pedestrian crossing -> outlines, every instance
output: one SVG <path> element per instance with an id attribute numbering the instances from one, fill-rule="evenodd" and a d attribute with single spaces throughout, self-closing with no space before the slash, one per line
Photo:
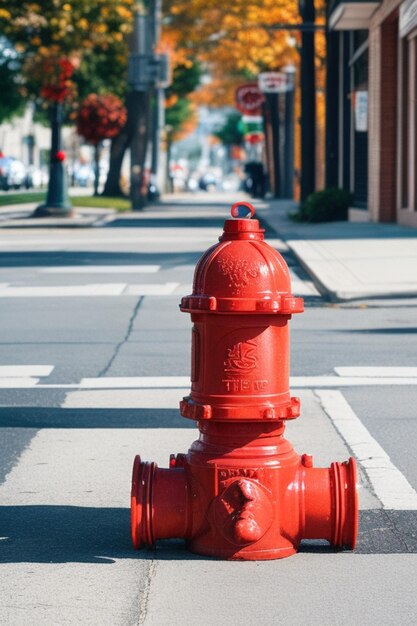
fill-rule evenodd
<path id="1" fill-rule="evenodd" d="M 41 268 L 37 268 L 38 273 L 51 274 L 128 274 L 137 273 L 141 274 L 158 273 L 161 269 L 161 265 L 92 265 L 88 265 L 66 266 L 60 266 Z"/>
<path id="2" fill-rule="evenodd" d="M 119 283 L 97 284 L 73 285 L 45 286 L 24 286 L 14 287 L 9 285 L 0 289 L 0 298 L 57 298 L 70 297 L 135 296 L 143 296 L 148 295 L 157 296 L 172 295 L 181 283 L 173 282 L 168 283 L 154 284 L 135 284 Z"/>
<path id="3" fill-rule="evenodd" d="M 190 384 L 189 376 L 159 376 L 91 377 L 83 378 L 77 383 L 49 383 L 46 379 L 52 372 L 55 366 L 27 366 L 11 365 L 0 367 L 0 388 L 62 389 L 95 390 L 105 389 L 132 390 L 146 389 L 150 390 L 169 389 L 187 389 Z M 417 386 L 417 367 L 400 367 L 396 368 L 378 367 L 371 367 L 363 368 L 359 367 L 334 367 L 335 375 L 309 376 L 290 376 L 290 385 L 291 389 L 326 389 L 352 387 L 403 386 Z"/>
<path id="4" fill-rule="evenodd" d="M 166 281 L 134 283 L 130 281 L 116 282 L 91 282 L 80 284 L 36 284 L 36 279 L 30 278 L 29 284 L 25 285 L 21 279 L 22 269 L 18 270 L 18 284 L 10 282 L 10 268 L 7 269 L 9 282 L 0 283 L 0 298 L 53 298 L 84 297 L 151 296 L 163 296 L 175 294 L 188 294 L 192 289 L 193 265 L 173 266 L 165 269 L 160 265 L 145 265 L 117 265 L 59 266 L 39 267 L 34 269 L 35 275 L 41 278 L 53 277 L 57 276 L 74 277 L 117 275 L 137 275 L 153 276 L 157 278 L 166 277 L 168 272 L 173 276 L 181 275 L 188 282 Z M 293 293 L 297 296 L 308 296 L 321 297 L 311 280 L 300 278 L 294 270 L 290 269 Z"/>

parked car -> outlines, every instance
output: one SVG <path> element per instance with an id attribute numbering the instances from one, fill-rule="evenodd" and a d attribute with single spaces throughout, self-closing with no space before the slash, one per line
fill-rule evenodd
<path id="1" fill-rule="evenodd" d="M 12 157 L 0 157 L 0 188 L 6 191 L 10 189 L 10 188 L 19 189 L 23 186 L 28 187 L 28 181 L 24 164 L 20 161 Z"/>

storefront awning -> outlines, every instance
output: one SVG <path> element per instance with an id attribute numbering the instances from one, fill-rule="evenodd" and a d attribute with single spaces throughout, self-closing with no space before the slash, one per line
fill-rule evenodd
<path id="1" fill-rule="evenodd" d="M 368 28 L 371 17 L 380 4 L 378 1 L 351 0 L 335 0 L 330 4 L 329 15 L 329 26 L 331 30 L 360 30 Z"/>

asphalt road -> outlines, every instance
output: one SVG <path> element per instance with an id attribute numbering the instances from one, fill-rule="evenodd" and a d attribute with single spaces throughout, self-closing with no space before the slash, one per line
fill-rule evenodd
<path id="1" fill-rule="evenodd" d="M 360 531 L 357 551 L 336 553 L 324 545 L 303 545 L 300 553 L 286 560 L 267 562 L 224 562 L 188 554 L 180 541 L 163 541 L 156 550 L 133 551 L 130 544 L 128 511 L 131 467 L 135 453 L 166 467 L 171 452 L 185 452 L 196 433 L 192 423 L 178 416 L 178 400 L 186 393 L 190 364 L 190 319 L 177 308 L 182 295 L 190 293 L 194 267 L 202 252 L 218 239 L 230 199 L 205 194 L 180 205 L 149 210 L 142 215 L 122 217 L 105 227 L 88 229 L 6 229 L 0 231 L 0 620 L 4 624 L 91 624 L 163 626 L 181 620 L 193 625 L 311 624 L 335 626 L 339 624 L 416 624 L 417 616 L 415 585 L 417 570 L 417 471 L 414 459 L 417 436 L 417 381 L 406 377 L 417 364 L 417 301 L 362 302 L 335 306 L 321 296 L 275 232 L 267 228 L 268 240 L 282 252 L 290 267 L 296 293 L 305 297 L 306 312 L 292 319 L 291 369 L 293 389 L 302 399 L 302 416 L 287 427 L 287 436 L 299 452 L 313 453 L 318 466 L 356 455 L 360 469 Z M 355 442 L 345 422 L 353 423 L 365 439 Z M 258 202 L 258 215 L 267 222 L 268 208 Z M 380 368 L 392 368 L 388 380 Z"/>

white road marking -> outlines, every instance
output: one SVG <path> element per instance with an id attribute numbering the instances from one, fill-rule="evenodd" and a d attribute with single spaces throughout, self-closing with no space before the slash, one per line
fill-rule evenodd
<path id="1" fill-rule="evenodd" d="M 24 298 L 39 297 L 80 297 L 103 296 L 117 296 L 122 294 L 126 287 L 126 283 L 115 283 L 113 284 L 93 284 L 69 286 L 47 286 L 25 287 L 9 287 L 5 289 L 0 289 L 0 298 L 11 298 L 20 297 Z"/>
<path id="2" fill-rule="evenodd" d="M 105 244 L 122 244 L 125 246 L 134 243 L 157 243 L 172 242 L 174 237 L 176 243 L 189 243 L 191 234 L 180 234 L 182 229 L 175 229 L 179 231 L 173 235 L 172 232 L 164 234 L 160 233 L 157 237 L 149 234 L 155 229 L 147 229 L 143 228 L 140 235 L 131 235 L 127 237 L 102 237 L 96 239 L 96 247 Z M 46 246 L 48 250 L 71 249 L 75 246 L 86 246 L 91 248 L 91 240 L 88 238 L 69 239 L 51 238 L 25 238 L 12 240 L 10 239 L 0 238 L 1 246 L 16 247 L 21 247 L 31 249 L 38 246 Z M 195 229 L 192 235 L 192 243 L 199 243 L 203 244 L 207 243 L 212 244 L 218 236 L 218 232 L 214 235 L 194 235 Z"/>
<path id="3" fill-rule="evenodd" d="M 6 378 L 29 377 L 35 376 L 38 377 L 45 377 L 50 375 L 54 368 L 54 366 L 50 365 L 4 365 L 0 367 L 0 378 Z"/>
<path id="4" fill-rule="evenodd" d="M 175 377 L 163 376 L 161 377 L 117 377 L 85 378 L 79 383 L 56 383 L 52 384 L 40 383 L 36 385 L 37 389 L 135 389 L 161 389 L 189 387 L 189 378 L 180 376 Z M 311 376 L 309 377 L 290 377 L 290 386 L 291 390 L 304 389 L 336 388 L 347 387 L 370 386 L 417 386 L 417 377 L 370 378 L 327 376 Z M 25 379 L 21 379 L 20 387 L 25 388 Z M 2 387 L 6 388 L 8 379 L 4 379 Z M 30 379 L 27 387 L 34 387 Z"/>
<path id="5" fill-rule="evenodd" d="M 190 380 L 189 376 L 162 376 L 160 377 L 113 377 L 91 378 L 83 378 L 79 386 L 81 388 L 95 389 L 102 388 L 112 389 L 121 388 L 178 388 L 190 386 Z"/>
<path id="6" fill-rule="evenodd" d="M 189 385 L 191 380 L 186 376 L 171 377 L 167 376 L 165 377 L 127 377 L 83 378 L 80 384 L 80 388 L 156 388 L 181 387 Z M 417 379 L 413 378 L 406 378 L 402 379 L 398 378 L 389 379 L 371 378 L 359 379 L 354 377 L 350 378 L 342 378 L 334 376 L 313 376 L 311 377 L 290 377 L 290 384 L 291 388 L 311 388 L 349 386 L 356 386 L 383 385 L 387 384 L 398 385 L 417 385 Z"/>
<path id="7" fill-rule="evenodd" d="M 21 389 L 34 388 L 40 380 L 38 378 L 34 378 L 20 377 L 14 378 L 10 377 L 8 378 L 0 378 L 0 389 Z"/>
<path id="8" fill-rule="evenodd" d="M 172 283 L 158 284 L 150 284 L 136 285 L 132 284 L 128 285 L 123 295 L 135 296 L 148 295 L 171 295 L 179 285 L 179 283 L 173 282 Z"/>
<path id="9" fill-rule="evenodd" d="M 25 287 L 8 287 L 0 290 L 0 298 L 15 298 L 19 297 L 24 298 L 47 297 L 82 297 L 113 296 L 168 295 L 172 294 L 180 283 L 146 284 L 107 283 L 105 284 L 93 284 L 69 286 L 47 286 Z"/>
<path id="10" fill-rule="evenodd" d="M 40 268 L 37 270 L 41 273 L 60 274 L 105 274 L 128 273 L 155 273 L 159 271 L 161 267 L 160 265 L 83 265 L 81 266 L 68 266 L 56 267 Z"/>
<path id="11" fill-rule="evenodd" d="M 417 510 L 417 493 L 402 474 L 391 461 L 389 457 L 384 450 L 368 431 L 343 396 L 341 392 L 329 390 L 316 391 L 316 395 L 320 400 L 323 408 L 329 416 L 336 428 L 364 469 L 374 489 L 376 495 L 385 509 L 408 510 Z"/>
<path id="12" fill-rule="evenodd" d="M 70 392 L 68 393 L 61 408 L 111 408 L 120 409 L 125 408 L 168 409 L 178 409 L 180 400 L 189 393 L 189 388 L 180 389 L 176 388 L 174 389 L 128 389 L 120 390 L 116 392 L 112 389 L 86 390 Z"/>
<path id="13" fill-rule="evenodd" d="M 391 367 L 378 366 L 374 367 L 338 367 L 334 368 L 335 373 L 340 376 L 355 377 L 392 377 L 396 378 L 409 377 L 417 377 L 417 367 Z"/>
<path id="14" fill-rule="evenodd" d="M 305 377 L 291 377 L 290 380 L 291 386 L 301 388 L 307 387 L 312 388 L 317 387 L 321 388 L 336 387 L 365 386 L 397 385 L 417 385 L 417 377 L 406 377 L 402 378 L 398 377 L 387 378 L 375 377 L 361 377 L 315 376 L 307 376 Z"/>

